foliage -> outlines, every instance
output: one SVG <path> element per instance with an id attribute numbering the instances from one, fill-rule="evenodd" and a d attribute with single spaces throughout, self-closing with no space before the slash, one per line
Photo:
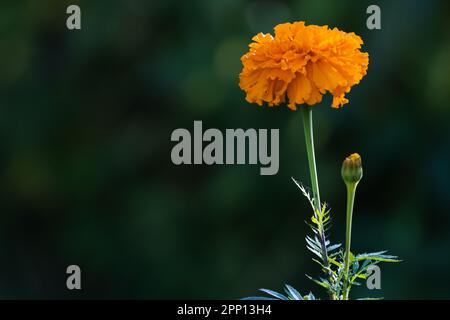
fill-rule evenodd
<path id="1" fill-rule="evenodd" d="M 350 253 L 350 261 L 348 274 L 346 274 L 344 266 L 344 252 L 340 243 L 332 244 L 329 238 L 329 232 L 331 228 L 331 212 L 326 203 L 321 203 L 321 210 L 315 210 L 314 199 L 305 187 L 300 183 L 292 178 L 294 182 L 309 202 L 313 210 L 313 214 L 308 225 L 311 229 L 313 235 L 307 235 L 305 239 L 307 249 L 315 256 L 311 259 L 320 266 L 324 275 L 323 277 L 314 277 L 307 275 L 305 276 L 328 292 L 330 299 L 337 300 L 343 299 L 343 292 L 346 281 L 349 292 L 353 285 L 361 285 L 360 280 L 366 280 L 369 275 L 369 270 L 374 266 L 381 262 L 388 262 L 392 263 L 401 261 L 395 256 L 386 254 L 388 251 L 381 251 L 368 253 L 356 254 Z M 267 299 L 272 300 L 315 300 L 316 298 L 311 292 L 307 295 L 303 296 L 295 289 L 291 286 L 285 284 L 286 295 L 267 289 L 259 289 L 272 297 L 262 297 L 258 296 L 245 298 L 247 300 Z M 375 298 L 364 298 L 364 300 L 371 300 Z"/>
<path id="2" fill-rule="evenodd" d="M 301 295 L 296 289 L 291 286 L 287 284 L 285 284 L 285 289 L 284 287 L 285 294 L 283 294 L 267 289 L 260 289 L 258 290 L 267 294 L 272 297 L 260 296 L 256 296 L 244 298 L 243 300 L 316 300 L 315 296 L 314 296 L 311 291 L 309 294 L 305 295 Z"/>

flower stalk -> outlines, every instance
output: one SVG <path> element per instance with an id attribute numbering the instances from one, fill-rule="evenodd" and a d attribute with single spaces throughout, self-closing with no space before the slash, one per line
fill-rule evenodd
<path id="1" fill-rule="evenodd" d="M 343 293 L 342 300 L 348 300 L 350 288 L 349 269 L 350 268 L 351 244 L 352 220 L 354 203 L 357 186 L 363 175 L 361 157 L 356 152 L 344 160 L 341 171 L 342 177 L 346 185 L 347 191 L 346 223 L 346 236 L 345 241 L 344 264 L 344 276 Z"/>
<path id="2" fill-rule="evenodd" d="M 350 287 L 349 282 L 349 275 L 350 257 L 351 251 L 350 253 L 351 241 L 352 223 L 353 209 L 356 190 L 356 184 L 351 186 L 347 186 L 347 198 L 346 221 L 346 235 L 345 242 L 344 265 L 344 279 L 343 296 L 343 300 L 348 300 L 349 296 Z"/>
<path id="3" fill-rule="evenodd" d="M 303 122 L 308 162 L 313 193 L 314 215 L 317 218 L 322 209 L 321 206 L 319 186 L 315 155 L 313 127 L 312 108 L 306 105 L 301 108 Z M 322 223 L 318 225 L 318 234 L 323 264 L 326 273 L 330 276 L 330 267 L 329 263 L 326 239 L 325 230 Z M 336 298 L 334 294 L 330 291 L 330 299 L 335 300 Z"/>

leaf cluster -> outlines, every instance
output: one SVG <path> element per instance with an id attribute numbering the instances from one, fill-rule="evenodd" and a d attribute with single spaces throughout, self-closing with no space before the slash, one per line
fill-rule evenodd
<path id="1" fill-rule="evenodd" d="M 306 236 L 306 247 L 313 255 L 312 260 L 320 265 L 323 275 L 318 277 L 312 277 L 308 275 L 305 276 L 327 291 L 330 299 L 342 299 L 343 295 L 344 283 L 347 282 L 348 291 L 353 286 L 361 285 L 361 280 L 366 280 L 369 275 L 370 269 L 381 262 L 393 263 L 400 262 L 397 256 L 390 255 L 385 251 L 365 253 L 355 255 L 350 252 L 350 258 L 348 275 L 345 272 L 344 257 L 344 251 L 340 243 L 332 244 L 329 238 L 329 232 L 331 228 L 331 212 L 326 203 L 320 205 L 321 210 L 316 210 L 315 200 L 304 186 L 293 178 L 294 182 L 309 202 L 313 210 L 313 214 L 307 223 L 313 233 Z M 307 295 L 301 295 L 296 289 L 289 285 L 285 285 L 285 294 L 280 293 L 267 289 L 260 289 L 260 291 L 269 295 L 269 297 L 259 296 L 244 298 L 247 300 L 257 300 L 261 299 L 278 300 L 315 300 L 316 298 L 311 292 Z"/>

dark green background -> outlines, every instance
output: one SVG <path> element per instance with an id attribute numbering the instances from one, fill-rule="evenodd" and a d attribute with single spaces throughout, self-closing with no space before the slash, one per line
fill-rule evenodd
<path id="1" fill-rule="evenodd" d="M 345 188 L 340 178 L 340 162 L 353 151 L 363 156 L 364 173 L 355 204 L 353 249 L 360 252 L 387 249 L 406 260 L 398 265 L 382 265 L 382 291 L 370 291 L 363 287 L 353 291 L 353 297 L 382 296 L 389 299 L 426 298 L 450 298 L 450 212 L 449 208 L 450 148 L 450 25 L 448 1 L 259 1 L 227 0 L 182 1 L 80 1 L 0 1 L 0 298 L 237 298 L 254 294 L 260 286 L 278 290 L 286 282 L 305 293 L 310 290 L 324 298 L 322 290 L 305 278 L 304 274 L 319 275 L 304 242 L 310 208 L 290 179 L 291 175 L 310 185 L 300 114 L 283 107 L 267 109 L 248 104 L 237 84 L 241 57 L 254 33 L 269 32 L 279 22 L 303 20 L 308 24 L 329 25 L 360 34 L 371 57 L 367 76 L 349 95 L 350 103 L 340 110 L 331 110 L 329 97 L 314 108 L 316 143 L 322 198 L 331 205 L 334 219 L 332 241 L 342 241 L 344 234 Z M 259 176 L 259 166 L 174 166 L 170 159 L 172 130 L 182 127 L 192 130 L 194 120 L 202 120 L 204 128 L 280 128 L 280 172 L 274 176 Z M 82 11 L 82 31 L 68 31 L 65 25 L 67 4 L 79 3 Z M 82 291 L 72 292 L 65 287 L 67 265 L 76 264 L 82 268 Z M 366 29 L 366 7 L 378 3 L 382 13 L 382 31 Z"/>

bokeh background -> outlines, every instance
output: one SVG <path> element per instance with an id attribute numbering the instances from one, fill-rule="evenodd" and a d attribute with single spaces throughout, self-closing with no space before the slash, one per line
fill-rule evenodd
<path id="1" fill-rule="evenodd" d="M 323 292 L 303 274 L 320 275 L 305 247 L 306 220 L 311 213 L 307 203 L 290 179 L 292 175 L 309 186 L 309 179 L 300 113 L 282 107 L 269 109 L 248 104 L 238 86 L 240 59 L 254 33 L 269 32 L 280 22 L 303 20 L 310 24 L 325 24 L 361 35 L 371 58 L 367 77 L 349 93 L 350 103 L 340 110 L 330 109 L 330 97 L 315 108 L 315 134 L 322 198 L 332 206 L 334 221 L 332 240 L 340 243 L 344 239 L 345 189 L 339 174 L 343 158 L 355 150 L 363 156 L 365 174 L 358 191 L 354 218 L 353 249 L 360 252 L 388 249 L 405 260 L 400 264 L 382 266 L 382 291 L 356 288 L 352 297 L 382 296 L 388 299 L 450 298 L 450 108 L 450 7 L 448 1 L 395 0 L 391 1 L 310 0 L 278 1 L 211 0 L 56 1 L 46 0 L 2 1 L 0 8 L 0 298 L 237 298 L 256 294 L 256 289 L 263 287 L 279 290 L 287 282 L 305 293 L 310 290 L 324 298 Z M 280 170 L 276 176 L 260 176 L 256 165 L 176 166 L 171 163 L 171 132 L 178 127 L 193 130 L 193 120 L 202 120 L 204 128 L 280 128 Z M 82 291 L 66 290 L 66 266 L 77 263 L 82 269 Z M 82 13 L 82 31 L 66 30 L 67 5 L 79 3 Z M 382 30 L 366 29 L 366 7 L 372 3 L 381 6 Z"/>

